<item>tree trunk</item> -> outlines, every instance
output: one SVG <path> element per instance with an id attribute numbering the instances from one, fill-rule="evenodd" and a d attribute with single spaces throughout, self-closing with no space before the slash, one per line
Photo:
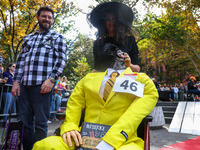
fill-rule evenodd
<path id="1" fill-rule="evenodd" d="M 199 72 L 198 68 L 193 60 L 190 56 L 188 52 L 189 51 L 186 51 L 187 55 L 187 56 L 192 63 L 196 70 L 199 76 L 200 76 L 200 72 Z"/>
<path id="2" fill-rule="evenodd" d="M 198 58 L 200 61 L 200 55 L 195 51 L 197 50 L 193 49 L 192 50 L 194 53 Z"/>

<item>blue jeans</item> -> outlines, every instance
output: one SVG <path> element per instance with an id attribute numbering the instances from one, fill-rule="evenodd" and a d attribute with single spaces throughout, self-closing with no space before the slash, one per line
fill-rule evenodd
<path id="1" fill-rule="evenodd" d="M 20 85 L 20 95 L 18 98 L 18 105 L 19 116 L 20 118 L 25 124 L 23 139 L 23 149 L 26 150 L 31 150 L 35 142 L 45 138 L 47 135 L 48 126 L 47 122 L 49 117 L 51 104 L 52 96 L 52 90 L 51 92 L 46 94 L 42 94 L 40 93 L 41 89 L 41 85 L 37 86 L 28 86 Z"/>
<path id="2" fill-rule="evenodd" d="M 55 104 L 54 95 L 52 95 L 51 109 L 51 111 L 55 111 L 56 109 L 55 108 Z M 50 118 L 52 119 L 56 119 L 56 117 L 55 113 L 51 113 L 53 114 L 50 114 Z"/>
<path id="3" fill-rule="evenodd" d="M 178 93 L 174 93 L 174 100 L 177 101 L 178 101 Z"/>
<path id="4" fill-rule="evenodd" d="M 57 111 L 61 109 L 60 107 L 61 101 L 61 96 L 57 94 L 55 94 L 54 99 L 55 97 Z"/>
<path id="5" fill-rule="evenodd" d="M 3 114 L 8 114 L 9 112 L 10 106 L 11 108 L 13 101 L 14 103 L 14 97 L 13 97 L 11 92 L 7 92 L 9 93 L 3 93 L 3 104 L 4 102 Z M 15 113 L 16 111 L 15 107 L 16 109 L 16 105 L 14 104 L 12 111 L 12 113 Z M 3 119 L 4 123 L 7 119 L 7 116 L 4 116 Z"/>
<path id="6" fill-rule="evenodd" d="M 192 89 L 187 92 L 190 93 L 197 94 L 200 98 L 200 90 L 196 89 Z"/>

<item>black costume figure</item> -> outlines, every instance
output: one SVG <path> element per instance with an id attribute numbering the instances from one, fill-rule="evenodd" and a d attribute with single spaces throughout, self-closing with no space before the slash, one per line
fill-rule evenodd
<path id="1" fill-rule="evenodd" d="M 126 5 L 122 3 L 118 2 L 108 2 L 100 4 L 96 7 L 89 13 L 87 17 L 89 22 L 96 28 L 98 29 L 96 42 L 95 40 L 93 48 L 94 62 L 94 69 L 98 71 L 104 71 L 108 68 L 110 68 L 112 64 L 111 63 L 112 61 L 110 56 L 109 55 L 105 55 L 103 51 L 104 50 L 104 46 L 108 43 L 116 45 L 123 53 L 124 51 L 124 59 L 125 65 L 126 67 L 130 67 L 133 72 L 139 72 L 140 70 L 138 57 L 139 53 L 137 45 L 134 37 L 135 33 L 132 28 L 132 24 L 134 16 L 132 9 Z"/>
<path id="2" fill-rule="evenodd" d="M 127 41 L 127 44 L 124 46 L 121 45 L 114 42 L 114 38 L 112 37 L 106 37 L 105 39 L 105 43 L 110 43 L 114 44 L 120 49 L 124 52 L 125 52 L 129 55 L 131 59 L 131 63 L 135 65 L 139 65 L 139 62 L 138 57 L 139 53 L 137 45 L 134 37 L 132 36 L 128 36 L 126 37 Z M 101 71 L 105 71 L 108 67 L 110 67 L 112 61 L 111 59 L 111 55 L 110 58 L 107 54 L 106 57 L 103 53 L 103 47 L 98 46 L 98 42 L 97 40 L 94 42 L 93 53 L 95 59 L 94 60 L 94 69 Z"/>

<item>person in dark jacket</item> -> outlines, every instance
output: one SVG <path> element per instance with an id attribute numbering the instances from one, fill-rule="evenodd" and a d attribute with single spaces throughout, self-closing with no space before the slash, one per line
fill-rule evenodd
<path id="1" fill-rule="evenodd" d="M 9 109 L 14 101 L 14 97 L 12 95 L 11 91 L 13 83 L 14 74 L 15 68 L 16 67 L 15 63 L 12 63 L 8 64 L 8 65 L 5 72 L 3 72 L 3 77 L 6 81 L 7 80 L 6 84 L 3 89 L 3 97 L 4 107 L 3 112 L 4 114 L 8 114 L 9 110 Z M 16 112 L 15 108 L 15 104 L 14 107 L 12 110 L 13 114 L 14 113 Z M 4 119 L 4 123 L 7 119 L 7 116 L 4 116 L 3 121 Z"/>
<path id="2" fill-rule="evenodd" d="M 198 84 L 194 83 L 196 82 L 196 78 L 193 76 L 191 77 L 190 78 L 190 79 L 188 83 L 188 93 L 190 93 L 197 94 L 200 98 L 200 90 L 198 90 Z"/>
<path id="3" fill-rule="evenodd" d="M 139 72 L 140 70 L 139 62 L 138 57 L 139 53 L 136 41 L 135 42 L 134 32 L 132 28 L 131 28 L 134 16 L 132 9 L 126 5 L 122 3 L 118 2 L 105 2 L 107 3 L 102 3 L 98 5 L 88 14 L 88 20 L 94 27 L 98 29 L 97 35 L 97 39 L 94 42 L 93 50 L 94 60 L 94 68 L 93 72 L 97 71 L 101 71 L 104 72 L 107 68 L 111 68 L 112 57 L 111 56 L 104 53 L 104 46 L 108 43 L 116 45 L 120 50 L 124 52 L 124 60 L 126 67 L 130 67 L 133 72 Z"/>

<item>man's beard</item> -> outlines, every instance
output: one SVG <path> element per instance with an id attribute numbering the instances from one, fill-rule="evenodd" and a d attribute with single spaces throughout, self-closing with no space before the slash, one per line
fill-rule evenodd
<path id="1" fill-rule="evenodd" d="M 43 30 L 47 30 L 51 28 L 51 26 L 49 22 L 45 21 L 42 22 L 42 24 L 39 20 L 38 24 L 39 22 L 39 27 L 43 29 Z M 48 26 L 44 26 L 43 23 L 48 23 L 50 25 Z"/>

